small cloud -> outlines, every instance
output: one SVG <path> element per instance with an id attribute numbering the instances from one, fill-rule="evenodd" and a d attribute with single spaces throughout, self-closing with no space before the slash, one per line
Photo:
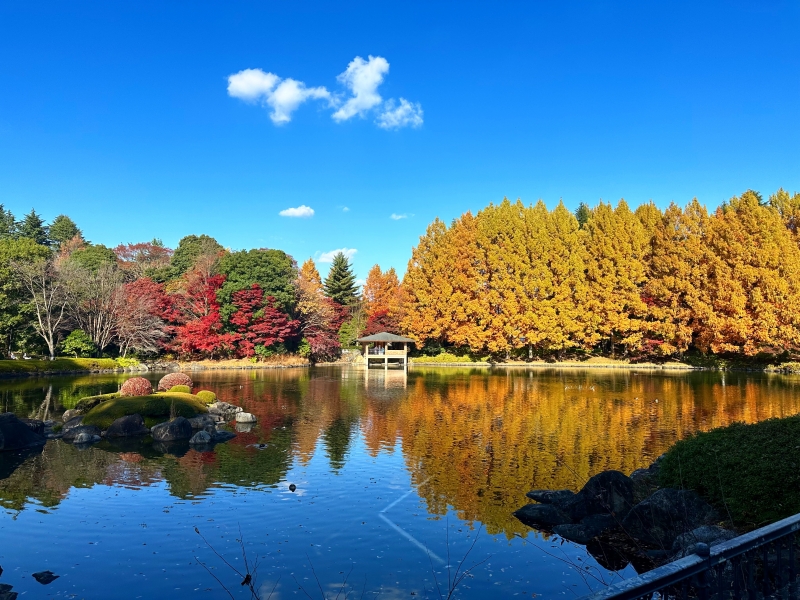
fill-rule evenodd
<path id="1" fill-rule="evenodd" d="M 342 208 L 341 206 L 342 212 L 349 212 L 350 210 L 350 208 L 346 206 L 343 206 Z"/>
<path id="2" fill-rule="evenodd" d="M 377 91 L 378 86 L 383 82 L 384 75 L 389 72 L 389 63 L 384 57 L 374 57 L 370 55 L 366 61 L 358 55 L 349 64 L 346 70 L 336 78 L 351 91 L 352 95 L 333 115 L 333 119 L 340 122 L 347 120 L 357 115 L 362 116 L 368 111 L 382 102 L 382 98 Z"/>
<path id="3" fill-rule="evenodd" d="M 288 78 L 283 80 L 277 75 L 257 69 L 245 69 L 228 77 L 228 95 L 250 102 L 260 102 L 271 107 L 272 111 L 270 117 L 275 124 L 282 124 L 290 121 L 292 113 L 304 102 L 309 99 L 323 99 L 332 100 L 331 95 L 325 87 L 306 87 L 303 82 Z"/>
<path id="4" fill-rule="evenodd" d="M 394 220 L 398 220 L 405 219 L 415 216 L 412 214 L 405 213 L 401 214 L 393 213 L 392 214 L 390 218 Z"/>
<path id="5" fill-rule="evenodd" d="M 412 103 L 401 97 L 397 105 L 393 99 L 388 100 L 384 105 L 384 110 L 378 117 L 376 121 L 379 127 L 386 129 L 396 129 L 408 126 L 415 128 L 420 127 L 423 123 L 423 111 L 419 103 Z"/>
<path id="6" fill-rule="evenodd" d="M 366 282 L 366 280 L 364 279 L 356 279 L 355 281 L 355 285 L 358 287 L 363 287 L 363 286 Z"/>
<path id="7" fill-rule="evenodd" d="M 315 212 L 311 207 L 304 205 L 295 208 L 291 208 L 285 209 L 279 212 L 279 215 L 285 217 L 289 217 L 308 218 L 313 216 Z"/>
<path id="8" fill-rule="evenodd" d="M 327 252 L 321 253 L 318 259 L 319 263 L 331 263 L 333 259 L 336 254 L 341 253 L 345 255 L 348 260 L 352 260 L 353 256 L 357 253 L 357 249 L 353 249 L 344 247 L 346 248 L 335 249 Z"/>

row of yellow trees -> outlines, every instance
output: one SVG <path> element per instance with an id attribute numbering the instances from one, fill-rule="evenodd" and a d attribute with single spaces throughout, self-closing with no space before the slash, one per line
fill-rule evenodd
<path id="1" fill-rule="evenodd" d="M 614 206 L 602 202 L 593 209 L 579 211 L 582 223 L 561 203 L 551 211 L 540 201 L 531 207 L 507 200 L 454 220 L 450 226 L 437 219 L 429 227 L 414 250 L 405 276 L 391 302 L 381 302 L 395 317 L 399 331 L 415 339 L 421 347 L 428 341 L 467 348 L 474 352 L 562 355 L 572 349 L 595 349 L 609 354 L 674 356 L 694 347 L 702 352 L 754 354 L 795 349 L 800 343 L 800 196 L 780 190 L 766 202 L 753 190 L 733 198 L 711 214 L 695 199 L 683 209 L 673 203 L 663 212 L 651 202 L 632 210 L 624 200 Z"/>

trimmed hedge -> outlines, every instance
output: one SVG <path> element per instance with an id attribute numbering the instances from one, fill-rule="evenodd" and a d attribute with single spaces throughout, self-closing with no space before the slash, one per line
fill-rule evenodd
<path id="1" fill-rule="evenodd" d="M 153 392 L 152 384 L 146 379 L 142 377 L 134 377 L 125 381 L 120 388 L 119 392 L 120 396 L 142 396 L 152 394 Z"/>
<path id="2" fill-rule="evenodd" d="M 207 390 L 200 390 L 195 395 L 208 405 L 215 402 L 217 398 L 215 393 L 211 391 Z"/>
<path id="3" fill-rule="evenodd" d="M 191 394 L 167 392 L 145 396 L 127 397 L 119 397 L 107 400 L 95 406 L 84 416 L 83 425 L 95 425 L 105 430 L 118 418 L 129 415 L 139 414 L 146 419 L 158 417 L 169 418 L 174 403 L 175 415 L 190 418 L 208 411 L 206 406 L 198 397 Z"/>
<path id="4" fill-rule="evenodd" d="M 169 391 L 171 392 L 180 393 L 187 393 L 187 394 L 191 393 L 191 389 L 189 386 L 185 385 L 176 385 L 172 387 L 171 387 Z"/>
<path id="5" fill-rule="evenodd" d="M 190 377 L 183 373 L 177 372 L 175 373 L 170 373 L 161 378 L 157 386 L 158 391 L 167 391 L 177 385 L 187 385 L 190 389 L 193 387 L 193 383 Z"/>
<path id="6" fill-rule="evenodd" d="M 662 487 L 688 488 L 694 490 L 716 507 L 723 516 L 731 516 L 736 525 L 755 527 L 787 517 L 800 512 L 800 415 L 779 419 L 771 419 L 754 424 L 739 423 L 702 433 L 697 433 L 675 444 L 666 454 L 661 464 L 659 479 Z"/>

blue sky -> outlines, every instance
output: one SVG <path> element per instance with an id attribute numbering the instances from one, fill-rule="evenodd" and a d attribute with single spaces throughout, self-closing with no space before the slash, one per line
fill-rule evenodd
<path id="1" fill-rule="evenodd" d="M 286 250 L 300 262 L 339 248 L 357 249 L 352 259 L 361 278 L 375 262 L 403 273 L 412 248 L 432 218 L 449 219 L 507 197 L 529 203 L 541 198 L 551 207 L 562 197 L 568 207 L 603 200 L 684 204 L 695 196 L 710 207 L 749 188 L 772 194 L 779 186 L 800 192 L 800 2 L 658 2 L 520 3 L 420 2 L 385 3 L 273 2 L 47 2 L 7 0 L 0 4 L 0 200 L 19 217 L 34 207 L 49 220 L 63 211 L 77 221 L 91 241 L 111 245 L 160 237 L 173 247 L 183 235 L 208 233 L 230 248 L 272 247 Z M 281 211 L 304 206 L 314 209 L 311 217 L 279 216 Z"/>

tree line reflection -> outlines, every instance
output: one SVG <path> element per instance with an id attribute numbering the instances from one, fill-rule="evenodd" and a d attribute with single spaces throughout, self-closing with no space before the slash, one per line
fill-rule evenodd
<path id="1" fill-rule="evenodd" d="M 103 484 L 140 488 L 163 482 L 176 498 L 197 498 L 220 486 L 277 486 L 293 466 L 305 467 L 313 460 L 325 461 L 334 476 L 354 463 L 386 453 L 401 452 L 411 481 L 433 515 L 454 509 L 463 520 L 483 522 L 489 533 L 524 534 L 527 529 L 509 515 L 524 501 L 524 492 L 531 488 L 578 489 L 592 475 L 607 468 L 629 472 L 647 465 L 676 441 L 693 432 L 740 421 L 749 422 L 800 413 L 800 377 L 746 374 L 547 370 L 413 369 L 407 376 L 399 371 L 316 368 L 244 373 L 212 372 L 195 376 L 199 387 L 214 390 L 221 400 L 240 404 L 258 417 L 258 426 L 208 453 L 182 447 L 155 447 L 132 441 L 114 444 L 105 441 L 84 451 L 60 442 L 49 442 L 41 453 L 20 457 L 0 456 L 0 504 L 8 510 L 22 511 L 32 500 L 45 507 L 55 507 L 75 488 Z M 40 410 L 46 386 L 4 384 L 0 399 L 15 398 L 12 409 L 23 417 Z M 68 382 L 51 392 L 54 413 L 64 409 L 59 399 L 71 396 L 62 390 L 76 383 Z M 117 384 L 93 380 L 86 384 L 95 389 Z"/>

